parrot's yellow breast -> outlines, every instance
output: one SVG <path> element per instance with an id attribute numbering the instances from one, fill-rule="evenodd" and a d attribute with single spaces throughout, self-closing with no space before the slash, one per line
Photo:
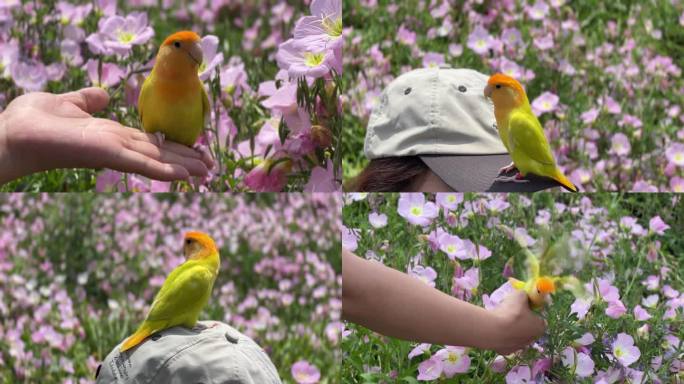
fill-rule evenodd
<path id="1" fill-rule="evenodd" d="M 140 95 L 138 104 L 144 131 L 150 133 L 162 132 L 166 139 L 189 146 L 194 145 L 203 130 L 205 117 L 203 101 L 204 97 L 204 91 L 198 78 L 189 81 L 179 82 L 157 79 L 152 73 L 144 82 Z"/>

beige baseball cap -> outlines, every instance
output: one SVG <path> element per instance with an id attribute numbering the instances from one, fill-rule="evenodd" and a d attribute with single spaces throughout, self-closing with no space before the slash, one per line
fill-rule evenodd
<path id="1" fill-rule="evenodd" d="M 155 333 L 142 343 L 131 350 L 121 353 L 119 344 L 114 348 L 104 360 L 96 372 L 96 379 L 98 384 L 120 383 L 125 384 L 141 383 L 152 384 L 194 383 L 255 384 L 281 384 L 277 371 L 265 351 L 250 338 L 224 323 L 212 321 L 200 321 L 194 328 L 174 327 Z"/>
<path id="2" fill-rule="evenodd" d="M 501 168 L 512 162 L 498 134 L 492 103 L 484 97 L 484 89 L 487 84 L 488 76 L 471 69 L 456 69 L 443 65 L 438 67 L 416 69 L 398 77 L 385 88 L 379 104 L 375 107 L 368 122 L 364 150 L 368 159 L 374 159 L 390 157 L 419 156 L 430 169 L 454 190 L 462 192 L 531 192 L 559 186 L 556 182 L 529 174 L 525 183 L 503 182 L 495 180 Z M 515 175 L 514 171 L 504 176 Z"/>

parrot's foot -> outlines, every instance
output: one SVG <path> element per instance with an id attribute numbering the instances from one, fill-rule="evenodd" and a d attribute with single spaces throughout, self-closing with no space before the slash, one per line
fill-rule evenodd
<path id="1" fill-rule="evenodd" d="M 527 183 L 531 181 L 526 179 L 525 179 L 523 175 L 520 173 L 518 173 L 514 176 L 509 177 L 503 176 L 498 177 L 494 180 L 500 182 Z"/>
<path id="2" fill-rule="evenodd" d="M 509 165 L 501 168 L 500 167 L 499 174 L 505 174 L 517 169 L 514 162 L 511 162 Z"/>
<path id="3" fill-rule="evenodd" d="M 154 133 L 158 146 L 161 147 L 165 141 L 165 135 L 161 132 L 158 131 Z"/>

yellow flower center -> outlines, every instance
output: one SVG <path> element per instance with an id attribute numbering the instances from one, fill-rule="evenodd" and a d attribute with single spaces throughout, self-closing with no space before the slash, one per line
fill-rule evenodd
<path id="1" fill-rule="evenodd" d="M 447 359 L 450 363 L 455 364 L 460 360 L 460 355 L 456 354 L 457 353 L 450 352 L 448 355 L 448 359 Z"/>
<path id="2" fill-rule="evenodd" d="M 544 109 L 551 109 L 551 104 L 548 102 L 543 102 L 542 105 Z"/>
<path id="3" fill-rule="evenodd" d="M 453 245 L 448 245 L 447 248 L 447 253 L 455 253 L 456 249 L 457 248 Z"/>
<path id="4" fill-rule="evenodd" d="M 684 154 L 680 153 L 677 153 L 674 157 L 674 161 L 677 163 L 679 163 L 684 162 Z"/>
<path id="5" fill-rule="evenodd" d="M 322 21 L 323 27 L 327 34 L 333 37 L 340 37 L 342 34 L 343 27 L 341 18 L 335 19 L 334 20 L 328 16 L 325 16 Z"/>
<path id="6" fill-rule="evenodd" d="M 306 65 L 310 67 L 316 67 L 322 64 L 324 60 L 324 54 L 322 53 L 318 53 L 306 52 L 305 54 L 304 52 L 305 65 Z"/>
<path id="7" fill-rule="evenodd" d="M 679 185 L 675 185 L 674 190 L 675 192 L 680 193 L 684 192 L 684 185 L 683 187 L 680 183 Z"/>
<path id="8" fill-rule="evenodd" d="M 623 356 L 624 356 L 625 352 L 624 351 L 621 347 L 616 347 L 614 351 L 614 355 L 619 358 Z"/>
<path id="9" fill-rule="evenodd" d="M 446 200 L 447 200 L 447 202 L 451 203 L 455 203 L 456 199 L 457 198 L 453 195 L 449 195 Z"/>
<path id="10" fill-rule="evenodd" d="M 422 212 L 422 208 L 416 206 L 411 208 L 410 213 L 415 216 L 421 216 Z"/>
<path id="11" fill-rule="evenodd" d="M 120 31 L 117 36 L 120 42 L 125 43 L 130 43 L 135 37 L 135 35 L 131 33 L 127 32 Z"/>

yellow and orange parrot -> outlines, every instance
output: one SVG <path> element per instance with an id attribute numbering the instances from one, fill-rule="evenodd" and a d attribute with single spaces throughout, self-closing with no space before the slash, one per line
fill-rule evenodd
<path id="1" fill-rule="evenodd" d="M 149 335 L 174 326 L 194 327 L 201 311 L 208 301 L 220 267 L 220 259 L 218 250 L 212 238 L 206 234 L 199 232 L 187 232 L 184 237 L 184 245 L 183 250 L 186 261 L 177 267 L 171 272 L 158 292 L 146 317 L 135 333 L 126 339 L 120 348 L 121 353 L 141 344 Z"/>
<path id="2" fill-rule="evenodd" d="M 200 44 L 200 36 L 191 31 L 182 31 L 170 35 L 163 43 L 159 49 L 154 66 L 151 73 L 145 80 L 142 86 L 138 101 L 138 107 L 144 132 L 152 133 L 175 142 L 193 147 L 203 130 L 206 116 L 210 110 L 208 97 L 201 81 L 198 76 L 198 69 L 203 60 L 203 54 Z"/>
<path id="3" fill-rule="evenodd" d="M 578 192 L 577 187 L 559 170 L 540 122 L 533 113 L 525 91 L 520 83 L 512 77 L 498 73 L 490 77 L 484 91 L 484 95 L 493 101 L 495 116 L 500 137 L 514 162 L 501 170 L 506 172 L 516 168 L 520 171 L 514 178 L 501 177 L 497 180 L 504 181 L 527 182 L 523 178 L 529 173 L 554 179 L 569 191 Z"/>
<path id="4" fill-rule="evenodd" d="M 581 256 L 571 257 L 571 248 L 569 238 L 565 235 L 557 241 L 552 243 L 549 235 L 539 243 L 538 255 L 530 251 L 525 240 L 523 239 L 510 228 L 503 225 L 498 226 L 516 241 L 524 251 L 526 255 L 525 265 L 526 269 L 526 280 L 523 281 L 510 277 L 509 281 L 514 289 L 526 291 L 532 308 L 539 309 L 543 307 L 548 300 L 549 296 L 561 288 L 568 290 L 577 297 L 585 297 L 587 293 L 580 281 L 575 276 L 557 276 L 565 269 L 569 269 L 569 265 L 578 261 L 582 263 Z"/>

